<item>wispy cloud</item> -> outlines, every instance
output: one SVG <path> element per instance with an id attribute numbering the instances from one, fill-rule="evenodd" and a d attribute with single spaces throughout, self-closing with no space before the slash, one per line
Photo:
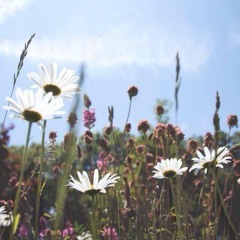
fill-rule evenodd
<path id="1" fill-rule="evenodd" d="M 0 24 L 4 22 L 7 18 L 12 16 L 17 12 L 20 10 L 21 10 L 27 6 L 32 0 L 0 0 Z"/>
<path id="2" fill-rule="evenodd" d="M 187 71 L 198 71 L 207 60 L 212 50 L 212 45 L 208 39 L 201 38 L 188 34 L 175 35 L 174 33 L 167 33 L 163 30 L 154 27 L 144 28 L 138 31 L 134 31 L 134 26 L 129 25 L 121 25 L 111 29 L 99 37 L 93 36 L 89 37 L 73 36 L 67 38 L 45 39 L 40 40 L 36 37 L 30 47 L 28 56 L 38 61 L 51 61 L 53 60 L 67 62 L 86 62 L 88 65 L 101 67 L 112 66 L 117 66 L 123 64 L 154 65 L 164 67 L 172 66 L 175 62 L 176 51 L 180 51 L 181 64 L 182 68 Z M 19 57 L 24 43 L 4 41 L 0 41 L 0 52 L 8 56 L 13 55 Z"/>

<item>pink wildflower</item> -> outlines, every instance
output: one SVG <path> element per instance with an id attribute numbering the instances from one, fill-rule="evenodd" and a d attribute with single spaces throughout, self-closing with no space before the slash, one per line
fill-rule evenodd
<path id="1" fill-rule="evenodd" d="M 22 224 L 21 224 L 18 231 L 18 236 L 22 239 L 26 239 L 24 238 L 28 237 L 28 231 L 26 227 Z"/>
<path id="2" fill-rule="evenodd" d="M 91 129 L 93 127 L 96 120 L 95 115 L 95 109 L 85 109 L 83 113 L 83 118 L 84 126 L 88 128 L 89 129 Z"/>
<path id="3" fill-rule="evenodd" d="M 118 240 L 118 238 L 116 230 L 114 227 L 104 227 L 102 235 L 104 238 L 104 239 L 108 240 L 106 239 Z"/>

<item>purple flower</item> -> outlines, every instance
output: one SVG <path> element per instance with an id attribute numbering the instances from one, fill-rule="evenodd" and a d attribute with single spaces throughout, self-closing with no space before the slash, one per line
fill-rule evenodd
<path id="1" fill-rule="evenodd" d="M 104 151 L 101 151 L 98 156 L 97 165 L 98 169 L 102 171 L 106 171 L 107 170 L 108 162 L 106 158 L 106 155 Z"/>
<path id="2" fill-rule="evenodd" d="M 102 235 L 104 238 L 105 239 L 109 239 L 118 240 L 118 238 L 116 230 L 114 227 L 104 227 Z"/>
<path id="3" fill-rule="evenodd" d="M 18 231 L 18 235 L 19 237 L 24 239 L 25 238 L 28 236 L 28 232 L 26 227 L 22 224 L 21 224 Z"/>
<path id="4" fill-rule="evenodd" d="M 63 230 L 62 231 L 62 237 L 65 237 L 63 238 L 73 235 L 74 232 L 72 227 L 68 226 L 70 227 L 68 227 Z"/>
<path id="5" fill-rule="evenodd" d="M 83 114 L 83 118 L 84 126 L 89 129 L 91 129 L 93 127 L 96 120 L 95 115 L 95 109 L 84 109 Z"/>

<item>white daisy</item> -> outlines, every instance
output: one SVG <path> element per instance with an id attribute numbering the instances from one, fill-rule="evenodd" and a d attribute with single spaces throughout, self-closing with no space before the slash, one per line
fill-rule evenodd
<path id="1" fill-rule="evenodd" d="M 78 237 L 77 235 L 77 240 L 92 240 L 93 239 L 91 233 L 88 231 L 84 232 L 80 235 Z"/>
<path id="2" fill-rule="evenodd" d="M 194 174 L 197 175 L 199 171 L 199 170 L 204 169 L 204 173 L 206 174 L 209 168 L 218 167 L 223 168 L 223 164 L 226 164 L 230 162 L 231 158 L 231 156 L 226 156 L 228 153 L 228 149 L 225 147 L 221 147 L 217 149 L 217 155 L 213 149 L 211 153 L 207 147 L 204 147 L 204 155 L 199 151 L 197 149 L 197 154 L 198 158 L 193 158 L 191 159 L 195 162 L 193 165 L 189 170 L 190 171 L 194 170 Z"/>
<path id="3" fill-rule="evenodd" d="M 80 181 L 76 180 L 70 175 L 70 179 L 68 184 L 66 185 L 69 186 L 71 188 L 73 188 L 81 192 L 86 193 L 90 195 L 93 195 L 99 192 L 102 193 L 106 193 L 106 192 L 105 188 L 109 187 L 114 186 L 114 185 L 120 177 L 115 174 L 114 173 L 111 177 L 111 173 L 107 173 L 99 182 L 99 173 L 98 169 L 95 169 L 94 171 L 93 180 L 93 184 L 91 184 L 87 173 L 84 170 L 82 174 L 78 171 L 77 172 L 78 177 Z"/>
<path id="4" fill-rule="evenodd" d="M 10 225 L 12 221 L 12 214 L 7 214 L 4 206 L 0 207 L 0 227 L 5 227 L 10 226 Z"/>
<path id="5" fill-rule="evenodd" d="M 52 99 L 52 92 L 44 95 L 42 91 L 38 91 L 34 94 L 33 90 L 24 90 L 17 88 L 16 92 L 16 96 L 17 102 L 11 98 L 6 98 L 9 104 L 8 106 L 4 106 L 3 108 L 11 112 L 10 117 L 14 117 L 31 122 L 38 122 L 42 120 L 46 120 L 56 118 L 65 113 L 64 111 L 59 111 L 64 105 L 62 99 Z"/>
<path id="6" fill-rule="evenodd" d="M 0 214 L 5 214 L 6 212 L 5 207 L 3 206 L 1 207 L 0 208 Z"/>
<path id="7" fill-rule="evenodd" d="M 38 88 L 42 89 L 45 93 L 51 92 L 53 93 L 53 97 L 56 98 L 61 97 L 72 98 L 74 94 L 80 92 L 80 87 L 78 83 L 79 77 L 74 75 L 74 71 L 70 69 L 64 68 L 63 68 L 58 75 L 57 70 L 57 63 L 50 63 L 49 66 L 49 72 L 48 70 L 43 64 L 39 64 L 40 75 L 34 72 L 29 73 L 27 76 L 34 81 L 37 85 L 34 85 L 33 88 Z"/>
<path id="8" fill-rule="evenodd" d="M 175 176 L 176 175 L 182 175 L 187 169 L 187 167 L 185 167 L 181 168 L 182 164 L 182 160 L 180 159 L 173 158 L 169 159 L 165 159 L 167 160 L 162 159 L 160 163 L 159 161 L 156 166 L 153 168 L 156 169 L 152 172 L 154 173 L 153 177 L 156 178 L 160 179 L 165 178 L 170 178 Z"/>

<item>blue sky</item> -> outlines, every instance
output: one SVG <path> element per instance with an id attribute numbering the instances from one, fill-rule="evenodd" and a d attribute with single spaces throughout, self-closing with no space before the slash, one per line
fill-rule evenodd
<path id="1" fill-rule="evenodd" d="M 153 126 L 156 122 L 153 109 L 156 104 L 156 99 L 168 99 L 174 103 L 175 66 L 176 52 L 180 54 L 182 83 L 179 93 L 179 107 L 178 124 L 187 137 L 213 131 L 212 119 L 215 108 L 215 97 L 218 90 L 221 98 L 220 118 L 221 129 L 227 131 L 226 117 L 230 114 L 236 114 L 240 117 L 240 17 L 240 1 L 231 1 L 216 0 L 210 1 L 172 0 L 168 1 L 154 0 L 124 0 L 120 1 L 102 0 L 62 0 L 54 1 L 40 0 L 0 0 L 0 78 L 2 89 L 0 93 L 0 103 L 3 107 L 6 103 L 5 98 L 10 94 L 13 78 L 23 46 L 32 34 L 36 33 L 30 48 L 18 81 L 17 86 L 28 89 L 33 83 L 26 77 L 27 73 L 34 71 L 38 72 L 37 64 L 42 63 L 47 64 L 51 61 L 57 62 L 60 68 L 66 66 L 75 70 L 77 75 L 82 62 L 86 67 L 86 77 L 83 92 L 88 94 L 92 101 L 92 106 L 96 111 L 97 120 L 95 130 L 101 130 L 108 122 L 107 106 L 115 106 L 115 126 L 122 129 L 126 120 L 129 102 L 127 90 L 130 85 L 136 85 L 139 89 L 139 93 L 133 102 L 130 120 L 133 133 L 137 133 L 137 123 L 143 119 L 147 119 Z M 5 124 L 14 123 L 16 128 L 11 134 L 11 144 L 24 144 L 27 124 L 8 117 Z M 58 132 L 60 142 L 67 130 L 66 117 L 62 119 L 48 123 L 48 131 L 53 130 Z M 32 141 L 40 142 L 40 133 L 37 125 L 32 132 Z M 170 112 L 171 122 L 175 124 L 174 106 Z M 65 107 L 68 112 L 72 106 L 69 102 Z M 3 120 L 4 110 L 0 108 L 0 113 Z M 84 130 L 81 126 L 80 131 Z"/>

